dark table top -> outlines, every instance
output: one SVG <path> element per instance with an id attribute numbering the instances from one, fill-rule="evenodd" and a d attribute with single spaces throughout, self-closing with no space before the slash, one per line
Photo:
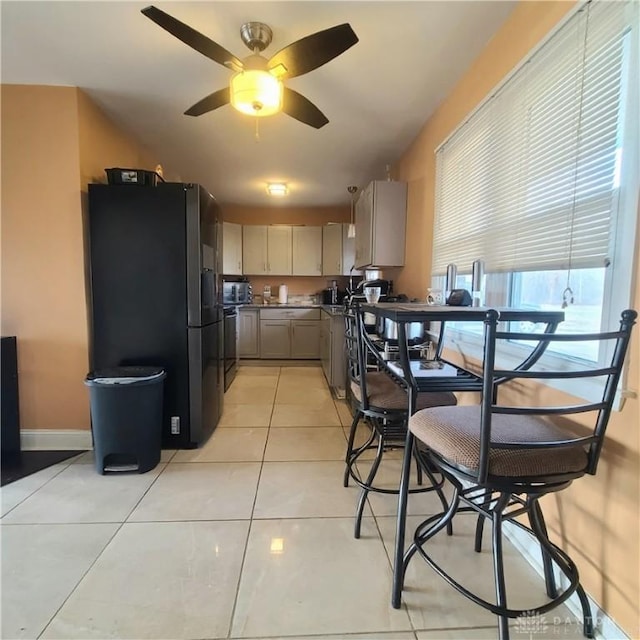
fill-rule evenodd
<path id="1" fill-rule="evenodd" d="M 489 311 L 494 308 L 488 307 L 462 307 L 438 305 L 395 303 L 379 303 L 373 304 L 365 303 L 360 307 L 365 311 L 398 322 L 451 321 L 483 321 Z M 524 320 L 533 322 L 558 323 L 564 321 L 564 311 L 558 310 L 540 310 L 509 308 L 502 308 L 498 307 L 494 309 L 499 313 L 500 319 L 505 321 Z"/>

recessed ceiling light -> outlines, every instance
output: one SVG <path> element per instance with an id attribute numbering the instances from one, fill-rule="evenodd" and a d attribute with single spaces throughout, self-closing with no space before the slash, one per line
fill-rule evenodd
<path id="1" fill-rule="evenodd" d="M 276 196 L 280 197 L 284 196 L 288 194 L 288 188 L 286 183 L 267 183 L 267 193 L 272 196 Z"/>

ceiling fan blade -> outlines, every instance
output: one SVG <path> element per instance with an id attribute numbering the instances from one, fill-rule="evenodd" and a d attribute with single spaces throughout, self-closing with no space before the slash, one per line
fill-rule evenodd
<path id="1" fill-rule="evenodd" d="M 282 111 L 288 115 L 298 120 L 303 123 L 318 129 L 326 125 L 329 121 L 323 113 L 311 102 L 299 93 L 289 88 L 284 87 Z"/>
<path id="2" fill-rule="evenodd" d="M 244 67 L 242 61 L 224 48 L 204 35 L 152 5 L 141 10 L 143 14 L 164 29 L 189 46 L 212 60 L 224 66 L 235 66 L 240 68 Z"/>
<path id="3" fill-rule="evenodd" d="M 204 98 L 184 112 L 185 115 L 198 116 L 216 109 L 229 103 L 230 99 L 229 87 L 226 87 L 211 94 Z"/>
<path id="4" fill-rule="evenodd" d="M 282 77 L 287 78 L 299 76 L 311 71 L 323 65 L 338 56 L 358 42 L 358 38 L 349 24 L 345 23 L 307 36 L 291 44 L 277 52 L 268 62 L 268 67 L 273 68 L 280 64 L 287 68 Z"/>

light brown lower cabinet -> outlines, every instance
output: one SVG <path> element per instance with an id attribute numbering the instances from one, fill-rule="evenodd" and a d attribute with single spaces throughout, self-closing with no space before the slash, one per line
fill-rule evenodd
<path id="1" fill-rule="evenodd" d="M 260 349 L 259 334 L 260 330 L 259 319 L 259 311 L 252 309 L 240 309 L 238 317 L 238 333 L 239 337 L 238 348 L 240 358 L 260 358 Z"/>
<path id="2" fill-rule="evenodd" d="M 344 396 L 346 372 L 346 361 L 344 327 L 344 317 L 340 315 L 331 315 L 323 310 L 321 322 L 321 336 L 320 340 L 321 350 L 321 363 L 328 385 L 336 390 L 336 394 L 340 397 Z"/>
<path id="3" fill-rule="evenodd" d="M 260 320 L 260 358 L 265 359 L 289 359 L 291 356 L 290 320 Z"/>
<path id="4" fill-rule="evenodd" d="M 260 359 L 320 359 L 320 318 L 319 309 L 284 309 L 268 309 L 260 310 Z"/>
<path id="5" fill-rule="evenodd" d="M 320 359 L 320 321 L 304 320 L 291 320 L 291 358 L 296 359 Z"/>

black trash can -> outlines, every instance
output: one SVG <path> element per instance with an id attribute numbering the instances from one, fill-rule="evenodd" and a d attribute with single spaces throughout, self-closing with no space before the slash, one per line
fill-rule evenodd
<path id="1" fill-rule="evenodd" d="M 144 366 L 125 366 L 99 370 L 89 373 L 84 382 L 90 389 L 90 404 L 95 463 L 97 471 L 101 474 L 113 471 L 135 471 L 143 473 L 154 468 L 160 460 L 161 450 L 163 406 L 163 383 L 166 373 L 163 368 Z"/>

